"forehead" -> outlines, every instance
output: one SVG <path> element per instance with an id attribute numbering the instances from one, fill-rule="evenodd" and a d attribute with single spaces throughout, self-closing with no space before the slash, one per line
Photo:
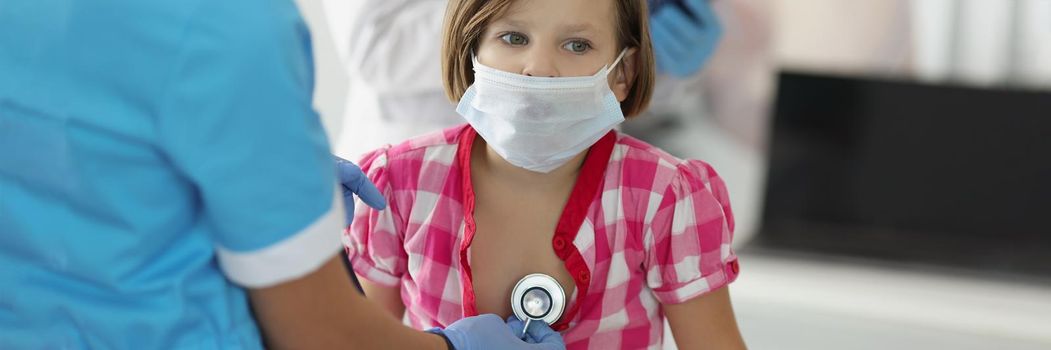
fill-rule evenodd
<path id="1" fill-rule="evenodd" d="M 506 24 L 516 26 L 540 26 L 553 27 L 560 31 L 578 32 L 585 31 L 593 31 L 601 33 L 610 33 L 614 32 L 617 17 L 613 0 L 514 0 L 503 14 L 497 15 L 493 23 Z"/>

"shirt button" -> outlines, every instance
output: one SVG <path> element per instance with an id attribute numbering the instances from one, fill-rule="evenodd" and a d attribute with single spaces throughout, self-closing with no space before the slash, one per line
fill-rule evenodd
<path id="1" fill-rule="evenodd" d="M 579 275 L 580 280 L 584 282 L 588 282 L 590 279 L 590 274 L 589 272 L 585 270 L 580 272 Z"/>
<path id="2" fill-rule="evenodd" d="M 731 268 L 734 274 L 738 274 L 739 272 L 739 265 L 737 261 L 733 261 L 732 263 L 731 261 Z"/>
<path id="3" fill-rule="evenodd" d="M 566 242 L 564 238 L 560 236 L 556 236 L 553 240 L 553 246 L 556 251 L 562 251 L 566 246 Z"/>

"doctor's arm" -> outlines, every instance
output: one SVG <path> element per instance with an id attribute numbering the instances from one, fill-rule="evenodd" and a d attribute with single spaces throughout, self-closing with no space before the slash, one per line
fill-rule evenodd
<path id="1" fill-rule="evenodd" d="M 676 345 L 680 349 L 747 349 L 737 326 L 727 286 L 716 290 L 677 304 L 663 304 L 662 308 L 667 317 Z"/>
<path id="2" fill-rule="evenodd" d="M 347 277 L 347 271 L 338 253 L 317 270 L 301 278 L 274 286 L 248 290 L 252 305 L 261 329 L 265 335 L 268 348 L 279 349 L 319 349 L 326 348 L 383 349 L 447 349 L 446 343 L 440 337 L 406 327 L 379 306 L 361 296 Z"/>

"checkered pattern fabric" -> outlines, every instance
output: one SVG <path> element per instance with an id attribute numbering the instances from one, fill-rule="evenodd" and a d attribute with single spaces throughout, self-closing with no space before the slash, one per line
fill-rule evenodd
<path id="1" fill-rule="evenodd" d="M 707 163 L 691 160 L 684 161 L 631 137 L 616 133 L 608 163 L 597 178 L 578 180 L 603 182 L 587 210 L 586 218 L 572 241 L 587 270 L 577 274 L 567 263 L 567 268 L 578 284 L 585 283 L 584 295 L 573 294 L 566 309 L 575 309 L 562 333 L 569 349 L 657 349 L 662 343 L 664 317 L 660 305 L 680 303 L 729 284 L 738 276 L 737 258 L 731 247 L 733 219 L 724 183 Z M 471 169 L 458 156 L 458 149 L 474 140 L 474 130 L 466 124 L 373 151 L 359 163 L 389 201 L 388 210 L 376 211 L 358 202 L 354 221 L 343 237 L 355 273 L 376 284 L 400 287 L 410 324 L 419 329 L 442 327 L 473 313 L 472 288 L 463 288 L 468 267 L 461 264 L 460 254 L 466 231 L 465 214 L 463 171 Z"/>

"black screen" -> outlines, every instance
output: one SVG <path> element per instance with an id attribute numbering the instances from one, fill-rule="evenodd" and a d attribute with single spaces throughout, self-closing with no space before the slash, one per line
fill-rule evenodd
<path id="1" fill-rule="evenodd" d="M 914 261 L 977 268 L 1051 275 L 1051 94 L 1045 92 L 980 89 L 793 73 L 781 73 L 770 141 L 770 164 L 762 230 L 758 240 L 761 245 L 902 261 Z"/>

